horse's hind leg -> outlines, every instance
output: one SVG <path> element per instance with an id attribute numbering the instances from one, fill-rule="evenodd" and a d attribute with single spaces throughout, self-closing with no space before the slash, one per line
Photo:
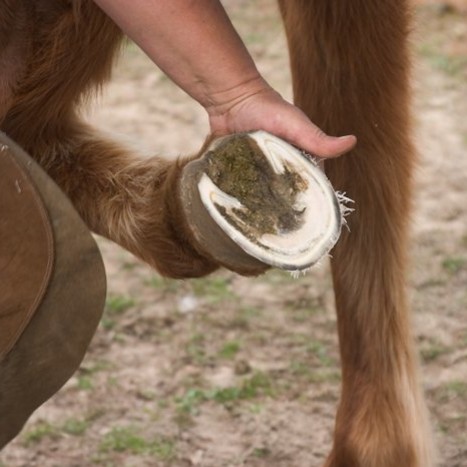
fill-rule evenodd
<path id="1" fill-rule="evenodd" d="M 349 154 L 325 165 L 335 187 L 354 199 L 356 211 L 349 218 L 350 232 L 345 232 L 333 253 L 333 271 L 343 374 L 342 397 L 336 420 L 334 447 L 326 465 L 334 467 L 429 467 L 432 463 L 431 444 L 424 403 L 419 387 L 417 365 L 410 328 L 406 290 L 406 263 L 407 231 L 411 191 L 411 174 L 414 163 L 414 153 L 410 140 L 407 32 L 409 20 L 407 2 L 403 0 L 357 0 L 338 2 L 323 0 L 284 0 L 280 3 L 289 42 L 296 103 L 325 131 L 331 134 L 356 134 L 359 145 Z"/>

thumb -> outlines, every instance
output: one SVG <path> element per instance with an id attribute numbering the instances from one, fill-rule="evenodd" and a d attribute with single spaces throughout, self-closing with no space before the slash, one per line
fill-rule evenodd
<path id="1" fill-rule="evenodd" d="M 299 137 L 295 138 L 295 144 L 305 151 L 322 158 L 332 158 L 337 157 L 351 150 L 357 144 L 357 138 L 353 135 L 349 135 L 337 137 L 327 135 L 316 126 L 312 131 L 302 132 Z"/>

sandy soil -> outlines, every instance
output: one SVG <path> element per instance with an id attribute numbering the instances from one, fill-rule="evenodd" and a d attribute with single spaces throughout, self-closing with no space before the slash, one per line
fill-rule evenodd
<path id="1" fill-rule="evenodd" d="M 251 466 L 300 467 L 319 466 L 330 449 L 334 413 L 339 396 L 340 375 L 332 291 L 327 264 L 297 281 L 275 270 L 257 279 L 245 279 L 223 271 L 203 280 L 180 282 L 163 280 L 129 254 L 109 242 L 99 239 L 108 273 L 109 293 L 105 315 L 80 370 L 56 396 L 35 413 L 20 436 L 4 450 L 0 458 L 1 467 L 144 466 Z M 414 38 L 416 139 L 420 154 L 412 242 L 413 267 L 410 282 L 416 334 L 421 354 L 423 379 L 439 448 L 441 467 L 467 467 L 467 202 L 467 18 L 464 0 L 446 4 L 421 2 L 417 10 Z M 173 157 L 198 150 L 208 130 L 203 110 L 166 79 L 134 46 L 128 47 L 102 100 L 89 117 L 97 124 L 155 152 Z M 231 2 L 230 13 L 266 78 L 286 96 L 291 97 L 285 42 L 273 1 Z"/>

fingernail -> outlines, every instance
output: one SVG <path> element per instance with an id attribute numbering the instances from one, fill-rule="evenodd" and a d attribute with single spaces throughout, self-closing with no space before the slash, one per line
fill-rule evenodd
<path id="1" fill-rule="evenodd" d="M 357 144 L 357 139 L 355 135 L 345 135 L 347 136 L 343 136 L 339 137 L 339 140 L 344 140 L 350 143 L 351 141 L 353 146 Z"/>

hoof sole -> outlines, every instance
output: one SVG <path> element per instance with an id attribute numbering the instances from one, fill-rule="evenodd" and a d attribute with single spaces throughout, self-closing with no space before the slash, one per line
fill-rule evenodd
<path id="1" fill-rule="evenodd" d="M 200 158 L 188 164 L 184 169 L 181 184 L 182 203 L 193 233 L 198 243 L 225 266 L 234 270 L 254 270 L 271 266 L 294 272 L 307 270 L 329 252 L 339 238 L 342 226 L 342 210 L 338 196 L 323 172 L 317 164 L 288 143 L 264 131 L 228 136 L 214 141 Z"/>

